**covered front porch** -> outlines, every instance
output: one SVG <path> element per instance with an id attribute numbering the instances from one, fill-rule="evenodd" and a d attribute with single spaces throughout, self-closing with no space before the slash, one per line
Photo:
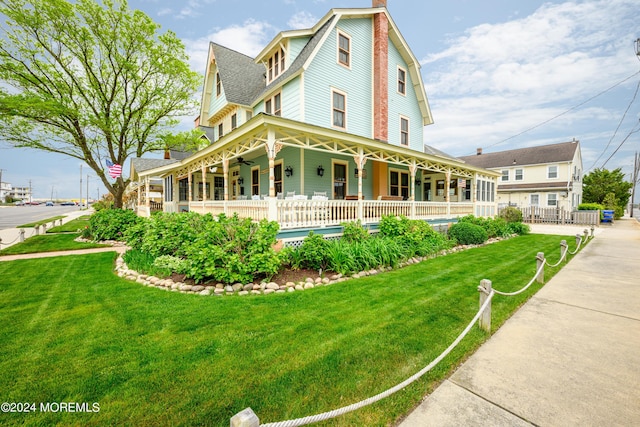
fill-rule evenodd
<path id="1" fill-rule="evenodd" d="M 164 191 L 163 210 L 169 212 L 195 211 L 201 213 L 237 215 L 257 220 L 266 219 L 279 222 L 281 229 L 336 226 L 343 222 L 360 220 L 364 224 L 378 223 L 383 215 L 403 215 L 413 219 L 436 220 L 454 219 L 463 215 L 492 216 L 496 214 L 495 191 L 498 174 L 475 167 L 439 152 L 424 153 L 347 133 L 259 113 L 251 120 L 199 152 L 179 162 L 137 173 L 141 182 L 153 176 L 163 177 Z M 138 206 L 139 215 L 148 215 L 149 210 L 147 204 Z"/>

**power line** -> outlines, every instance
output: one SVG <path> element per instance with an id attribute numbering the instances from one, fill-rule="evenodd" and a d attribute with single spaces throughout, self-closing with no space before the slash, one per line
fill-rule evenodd
<path id="1" fill-rule="evenodd" d="M 534 126 L 531 127 L 517 134 L 497 142 L 486 147 L 489 148 L 503 143 L 517 137 L 522 135 L 530 131 L 546 124 L 576 109 L 582 106 L 596 98 L 610 91 L 625 82 L 639 74 L 640 74 L 640 71 L 635 73 L 622 80 L 605 90 L 595 95 L 563 112 Z"/>
<path id="2" fill-rule="evenodd" d="M 597 163 L 604 154 L 609 147 L 611 143 L 615 137 L 619 129 L 625 118 L 627 113 L 634 102 L 640 88 L 640 81 L 639 79 L 636 89 L 632 98 L 630 102 L 613 134 L 606 146 L 599 156 L 593 163 L 592 165 L 587 171 L 591 170 Z"/>
<path id="3" fill-rule="evenodd" d="M 616 149 L 603 164 L 601 168 L 603 169 L 607 163 L 617 152 L 632 134 L 637 132 L 640 131 L 640 125 L 638 125 L 638 127 L 631 130 L 629 133 L 623 140 Z"/>

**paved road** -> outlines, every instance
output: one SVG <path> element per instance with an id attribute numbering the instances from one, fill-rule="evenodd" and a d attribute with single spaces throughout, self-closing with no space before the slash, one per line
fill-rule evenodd
<path id="1" fill-rule="evenodd" d="M 78 206 L 46 206 L 42 203 L 41 205 L 29 206 L 18 206 L 0 207 L 0 230 L 17 227 L 17 226 L 45 219 L 60 215 L 67 215 L 71 212 L 78 211 Z"/>

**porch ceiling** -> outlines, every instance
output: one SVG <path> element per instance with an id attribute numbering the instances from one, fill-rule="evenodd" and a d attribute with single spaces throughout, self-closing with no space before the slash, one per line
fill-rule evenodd
<path id="1" fill-rule="evenodd" d="M 453 174 L 457 176 L 470 177 L 476 172 L 486 175 L 497 177 L 501 174 L 449 159 L 435 156 L 348 133 L 260 113 L 251 120 L 203 150 L 170 167 L 164 167 L 142 172 L 141 175 L 165 175 L 172 173 L 182 176 L 199 171 L 204 167 L 220 165 L 225 160 L 231 160 L 257 150 L 264 150 L 268 137 L 269 131 L 273 131 L 277 143 L 283 146 L 300 147 L 321 152 L 355 156 L 361 154 L 367 159 L 399 165 L 412 166 L 429 171 Z"/>

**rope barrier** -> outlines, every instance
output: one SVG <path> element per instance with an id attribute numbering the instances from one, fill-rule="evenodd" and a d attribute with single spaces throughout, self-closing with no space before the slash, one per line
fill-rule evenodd
<path id="1" fill-rule="evenodd" d="M 557 267 L 565 258 L 568 251 L 568 246 L 564 246 L 563 249 L 560 259 L 558 262 L 552 265 L 548 263 L 548 262 L 545 258 L 545 264 L 552 268 Z"/>
<path id="2" fill-rule="evenodd" d="M 582 244 L 582 236 L 575 235 L 577 236 L 575 237 L 579 237 L 579 241 L 576 248 L 574 252 L 569 251 L 569 254 L 574 255 L 577 253 L 580 248 Z"/>
<path id="3" fill-rule="evenodd" d="M 533 284 L 535 280 L 543 270 L 546 262 L 546 258 L 540 265 L 534 276 L 527 285 L 520 289 L 520 290 L 512 292 L 502 292 L 495 289 L 492 290 L 497 294 L 504 296 L 514 296 L 519 294 L 523 292 L 527 289 Z"/>
<path id="4" fill-rule="evenodd" d="M 472 320 L 452 344 L 427 366 L 406 380 L 391 388 L 377 395 L 353 404 L 331 411 L 297 419 L 265 424 L 261 424 L 260 427 L 295 427 L 326 420 L 358 409 L 376 402 L 402 389 L 420 378 L 434 367 L 451 352 L 468 333 L 488 306 L 494 296 L 494 292 L 491 292 Z"/>

